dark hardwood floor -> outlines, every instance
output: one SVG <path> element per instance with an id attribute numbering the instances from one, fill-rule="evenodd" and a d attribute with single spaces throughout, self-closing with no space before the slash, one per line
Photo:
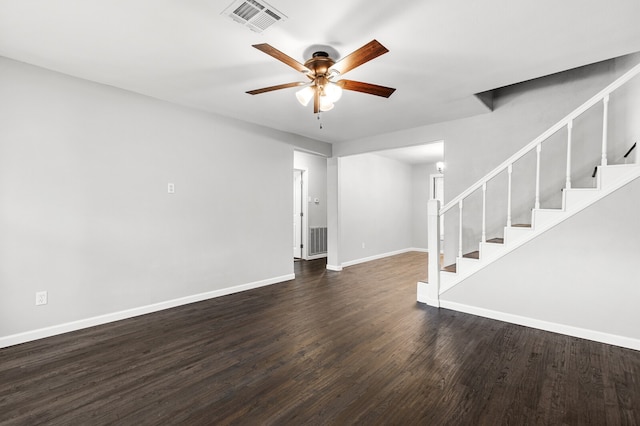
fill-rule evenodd
<path id="1" fill-rule="evenodd" d="M 121 425 L 209 424 L 272 425 L 335 424 L 461 425 L 470 424 L 530 424 L 611 425 L 640 423 L 640 352 L 416 304 L 416 282 L 426 276 L 426 254 L 410 253 L 347 268 L 341 273 L 326 271 L 324 261 L 296 262 L 296 280 L 0 350 L 0 424 Z"/>

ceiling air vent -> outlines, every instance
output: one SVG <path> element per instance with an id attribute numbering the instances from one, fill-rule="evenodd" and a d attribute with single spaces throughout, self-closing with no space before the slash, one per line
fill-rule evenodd
<path id="1" fill-rule="evenodd" d="M 250 0 L 236 0 L 221 13 L 226 15 L 254 31 L 260 33 L 275 23 L 286 20 L 286 16 L 264 1 Z"/>

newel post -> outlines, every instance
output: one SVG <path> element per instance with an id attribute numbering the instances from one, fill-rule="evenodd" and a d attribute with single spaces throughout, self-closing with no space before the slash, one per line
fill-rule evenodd
<path id="1" fill-rule="evenodd" d="M 609 99 L 611 98 L 607 94 L 603 99 L 603 125 L 602 146 L 602 150 L 601 165 L 605 167 L 608 163 L 607 161 L 608 139 L 608 119 Z"/>
<path id="2" fill-rule="evenodd" d="M 439 216 L 440 204 L 439 200 L 433 199 L 428 201 L 428 272 L 427 305 L 439 307 L 440 277 L 440 220 Z"/>
<path id="3" fill-rule="evenodd" d="M 566 178 L 565 187 L 569 190 L 572 186 L 571 178 L 572 144 L 572 138 L 573 120 L 570 120 L 567 125 L 567 133 L 568 137 L 567 142 L 567 159 Z"/>

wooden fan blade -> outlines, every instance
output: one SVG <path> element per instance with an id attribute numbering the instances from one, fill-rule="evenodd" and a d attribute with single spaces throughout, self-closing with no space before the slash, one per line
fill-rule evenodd
<path id="1" fill-rule="evenodd" d="M 316 114 L 320 112 L 320 94 L 318 89 L 317 89 L 315 90 L 314 91 L 314 114 Z"/>
<path id="2" fill-rule="evenodd" d="M 289 83 L 273 86 L 263 88 L 249 91 L 245 92 L 252 95 L 254 95 L 264 93 L 277 90 L 294 87 L 301 86 L 306 84 L 308 83 L 302 82 L 295 82 L 293 83 Z"/>
<path id="3" fill-rule="evenodd" d="M 345 90 L 355 91 L 370 94 L 387 98 L 391 96 L 395 91 L 397 89 L 388 87 L 367 83 L 350 80 L 343 79 L 336 82 L 336 83 Z"/>
<path id="4" fill-rule="evenodd" d="M 267 54 L 300 72 L 307 73 L 312 71 L 299 62 L 273 47 L 268 44 L 265 43 L 253 45 L 253 47 Z"/>
<path id="5" fill-rule="evenodd" d="M 375 39 L 340 60 L 329 69 L 336 70 L 342 74 L 343 74 L 377 57 L 390 51 L 377 41 Z"/>

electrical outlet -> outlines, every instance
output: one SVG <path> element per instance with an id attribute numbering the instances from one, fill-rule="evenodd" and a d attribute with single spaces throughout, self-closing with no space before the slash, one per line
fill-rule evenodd
<path id="1" fill-rule="evenodd" d="M 174 183 L 168 183 L 167 190 L 168 188 L 168 193 L 171 194 L 175 193 L 175 187 Z"/>
<path id="2" fill-rule="evenodd" d="M 48 298 L 47 291 L 38 291 L 40 292 L 36 292 L 36 297 L 35 304 L 38 305 L 46 305 L 48 301 Z"/>

